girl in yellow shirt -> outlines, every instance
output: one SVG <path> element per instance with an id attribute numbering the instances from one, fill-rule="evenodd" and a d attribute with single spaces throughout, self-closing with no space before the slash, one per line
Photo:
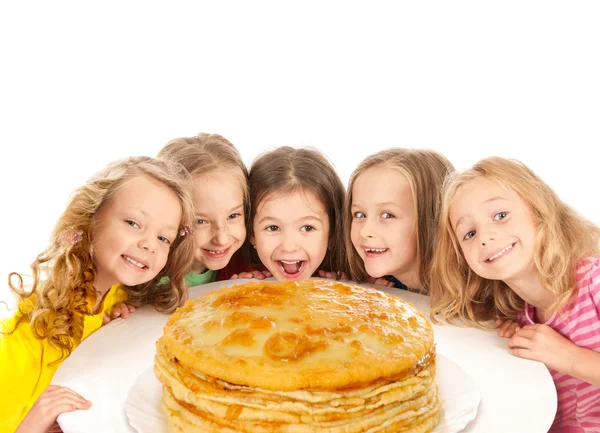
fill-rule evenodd
<path id="1" fill-rule="evenodd" d="M 14 272 L 9 278 L 10 289 L 18 296 L 18 309 L 14 317 L 0 323 L 0 432 L 48 432 L 57 428 L 56 419 L 60 413 L 89 408 L 92 403 L 68 388 L 57 386 L 48 386 L 57 368 L 79 343 L 103 324 L 114 313 L 126 316 L 130 310 L 122 304 L 125 300 L 133 306 L 152 304 L 157 310 L 171 312 L 187 298 L 185 274 L 195 255 L 189 227 L 194 219 L 192 202 L 189 193 L 189 175 L 179 164 L 147 157 L 138 157 L 119 161 L 110 165 L 76 191 L 55 227 L 48 248 L 38 256 L 32 265 L 33 289 L 26 294 L 22 276 Z M 164 277 L 169 277 L 166 283 L 158 284 Z"/>

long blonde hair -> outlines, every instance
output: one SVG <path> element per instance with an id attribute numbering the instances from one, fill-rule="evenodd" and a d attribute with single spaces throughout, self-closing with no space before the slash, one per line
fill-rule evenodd
<path id="1" fill-rule="evenodd" d="M 416 219 L 416 225 L 414 229 L 417 234 L 417 258 L 419 278 L 423 286 L 422 291 L 427 293 L 429 284 L 429 271 L 435 243 L 443 182 L 447 175 L 454 171 L 454 167 L 446 157 L 436 151 L 419 149 L 390 148 L 372 155 L 363 160 L 357 167 L 352 174 L 349 182 L 344 214 L 345 222 L 345 240 L 349 263 L 351 279 L 361 282 L 367 281 L 369 277 L 362 260 L 352 243 L 351 235 L 352 213 L 352 190 L 357 178 L 365 171 L 371 168 L 377 167 L 394 169 L 401 173 L 408 181 L 412 194 Z"/>
<path id="2" fill-rule="evenodd" d="M 431 314 L 434 321 L 442 320 L 449 321 L 457 320 L 466 324 L 479 325 L 486 321 L 496 319 L 515 319 L 524 307 L 524 301 L 502 281 L 483 279 L 471 270 L 466 261 L 450 222 L 449 211 L 453 200 L 459 190 L 474 179 L 483 178 L 496 182 L 503 187 L 516 192 L 531 210 L 536 228 L 533 263 L 535 271 L 542 285 L 558 297 L 551 310 L 558 311 L 570 300 L 575 288 L 577 263 L 586 256 L 596 254 L 600 251 L 600 228 L 584 218 L 561 200 L 555 192 L 529 168 L 519 161 L 495 157 L 489 157 L 478 162 L 470 169 L 449 179 L 445 187 L 440 220 L 439 237 L 432 267 L 431 280 Z"/>
<path id="3" fill-rule="evenodd" d="M 9 287 L 17 295 L 18 309 L 14 331 L 21 321 L 28 321 L 35 335 L 41 339 L 48 339 L 50 344 L 62 352 L 62 359 L 66 357 L 81 340 L 83 333 L 83 317 L 93 314 L 89 305 L 98 302 L 94 282 L 96 274 L 92 252 L 94 229 L 94 217 L 98 211 L 108 204 L 128 181 L 139 176 L 147 176 L 155 179 L 171 189 L 178 196 L 182 209 L 181 229 L 193 223 L 193 209 L 189 191 L 189 174 L 178 164 L 147 157 L 133 157 L 110 164 L 74 192 L 65 210 L 54 227 L 49 246 L 38 256 L 31 266 L 33 279 L 32 290 L 28 292 L 24 289 L 23 276 L 15 271 L 9 275 Z M 194 254 L 193 239 L 181 232 L 171 247 L 166 265 L 151 281 L 135 286 L 123 286 L 128 295 L 128 303 L 135 305 L 151 304 L 159 311 L 171 312 L 187 299 L 187 287 L 185 283 L 185 271 L 191 263 Z M 164 276 L 170 277 L 166 284 L 159 284 Z"/>
<path id="4" fill-rule="evenodd" d="M 318 269 L 327 271 L 336 272 L 339 276 L 342 272 L 346 272 L 347 266 L 343 236 L 343 207 L 345 195 L 345 189 L 337 173 L 332 165 L 323 154 L 316 150 L 307 148 L 296 149 L 288 146 L 282 146 L 274 150 L 260 155 L 252 164 L 249 175 L 249 184 L 251 208 L 247 231 L 251 237 L 253 233 L 253 222 L 258 207 L 263 200 L 276 193 L 313 192 L 325 209 L 329 218 L 329 247 L 322 263 Z M 245 251 L 249 264 L 260 265 L 260 260 L 254 249 L 249 248 Z"/>

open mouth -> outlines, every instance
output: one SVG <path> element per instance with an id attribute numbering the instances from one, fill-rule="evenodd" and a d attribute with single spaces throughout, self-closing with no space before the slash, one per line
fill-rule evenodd
<path id="1" fill-rule="evenodd" d="M 386 248 L 379 248 L 363 247 L 364 252 L 366 257 L 371 258 L 375 258 L 379 257 L 385 253 L 390 249 Z"/>
<path id="2" fill-rule="evenodd" d="M 515 244 L 516 243 L 513 243 L 504 248 L 493 255 L 489 257 L 484 261 L 487 263 L 491 263 L 501 257 L 505 255 L 511 251 Z"/>
<path id="3" fill-rule="evenodd" d="M 279 266 L 283 274 L 288 278 L 292 279 L 298 277 L 303 271 L 305 267 L 305 261 L 300 260 L 296 261 L 278 260 L 276 262 Z"/>
<path id="4" fill-rule="evenodd" d="M 221 250 L 211 250 L 203 248 L 202 249 L 205 255 L 210 258 L 222 258 L 226 256 L 228 254 L 231 247 Z"/>
<path id="5" fill-rule="evenodd" d="M 121 255 L 121 256 L 128 264 L 141 270 L 145 270 L 149 267 L 144 263 L 125 255 Z"/>

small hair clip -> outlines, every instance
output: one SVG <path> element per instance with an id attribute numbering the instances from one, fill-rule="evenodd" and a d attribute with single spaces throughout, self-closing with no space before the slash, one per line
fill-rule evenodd
<path id="1" fill-rule="evenodd" d="M 180 236 L 182 237 L 187 236 L 191 234 L 191 230 L 189 226 L 185 226 L 183 227 L 182 227 L 179 233 Z"/>
<path id="2" fill-rule="evenodd" d="M 83 231 L 72 228 L 67 230 L 62 233 L 60 241 L 63 246 L 71 246 L 77 244 L 83 240 Z"/>

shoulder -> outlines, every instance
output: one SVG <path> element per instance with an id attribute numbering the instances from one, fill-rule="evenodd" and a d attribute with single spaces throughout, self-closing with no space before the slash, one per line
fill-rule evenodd
<path id="1" fill-rule="evenodd" d="M 576 284 L 579 294 L 579 301 L 583 295 L 583 297 L 591 297 L 596 305 L 600 305 L 600 256 L 591 256 L 583 259 L 578 263 L 576 274 Z"/>

